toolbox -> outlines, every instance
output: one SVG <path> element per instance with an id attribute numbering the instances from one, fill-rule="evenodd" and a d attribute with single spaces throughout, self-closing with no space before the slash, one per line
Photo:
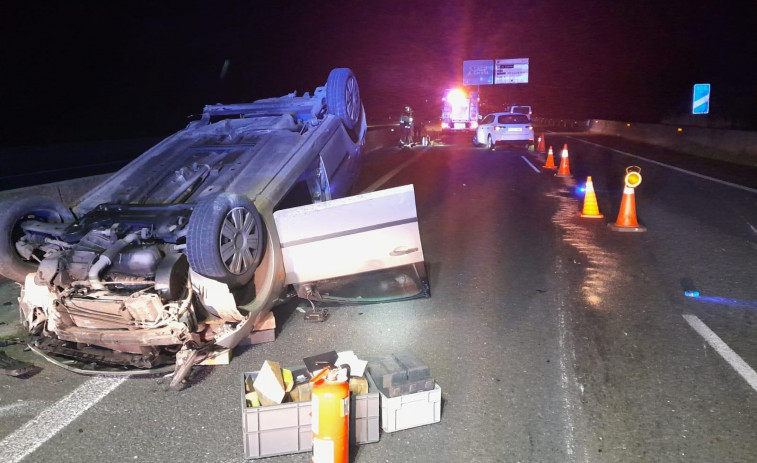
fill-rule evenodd
<path id="1" fill-rule="evenodd" d="M 312 450 L 311 409 L 311 402 L 291 402 L 278 405 L 255 407 L 246 407 L 244 383 L 248 377 L 256 378 L 258 372 L 242 373 L 241 390 L 241 398 L 243 421 L 243 438 L 245 458 L 252 459 L 310 451 Z M 369 394 L 350 395 L 350 445 L 379 442 L 380 404 L 379 393 L 369 380 Z"/>

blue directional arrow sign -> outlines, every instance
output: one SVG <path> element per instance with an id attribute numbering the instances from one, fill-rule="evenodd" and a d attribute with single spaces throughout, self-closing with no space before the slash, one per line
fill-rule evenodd
<path id="1" fill-rule="evenodd" d="M 693 95 L 692 114 L 709 114 L 710 89 L 710 84 L 695 84 L 693 88 Z"/>

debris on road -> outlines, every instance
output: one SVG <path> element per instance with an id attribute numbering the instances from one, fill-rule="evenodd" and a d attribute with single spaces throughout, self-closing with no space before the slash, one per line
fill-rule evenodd
<path id="1" fill-rule="evenodd" d="M 4 351 L 0 351 L 0 373 L 16 377 L 29 373 L 35 369 L 34 365 L 30 363 L 21 361 L 8 356 Z"/>
<path id="2" fill-rule="evenodd" d="M 207 358 L 201 361 L 198 365 L 205 366 L 228 365 L 231 360 L 231 349 L 223 349 L 209 354 Z"/>
<path id="3" fill-rule="evenodd" d="M 269 311 L 265 316 L 259 316 L 254 325 L 253 330 L 250 335 L 239 343 L 239 346 L 243 346 L 254 345 L 271 342 L 275 341 L 275 332 L 276 324 L 275 317 L 272 311 Z"/>

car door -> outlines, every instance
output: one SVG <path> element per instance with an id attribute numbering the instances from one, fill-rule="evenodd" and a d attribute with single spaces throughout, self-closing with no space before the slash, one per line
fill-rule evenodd
<path id="1" fill-rule="evenodd" d="M 481 135 L 478 140 L 479 143 L 486 143 L 487 137 L 491 133 L 493 124 L 496 117 L 492 114 L 488 114 L 482 121 L 480 125 L 481 132 L 480 133 Z"/>
<path id="2" fill-rule="evenodd" d="M 429 296 L 429 289 L 419 231 L 413 185 L 399 187 L 310 205 L 275 211 L 274 218 L 280 242 L 285 272 L 285 283 L 293 285 L 299 296 L 307 299 L 344 302 L 378 302 Z"/>

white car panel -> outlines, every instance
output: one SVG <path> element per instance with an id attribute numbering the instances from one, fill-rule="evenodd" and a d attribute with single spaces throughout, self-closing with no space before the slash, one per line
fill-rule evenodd
<path id="1" fill-rule="evenodd" d="M 279 234 L 286 275 L 285 284 L 300 284 L 420 263 L 424 260 L 418 226 L 413 185 L 406 186 L 278 211 L 273 214 Z"/>

